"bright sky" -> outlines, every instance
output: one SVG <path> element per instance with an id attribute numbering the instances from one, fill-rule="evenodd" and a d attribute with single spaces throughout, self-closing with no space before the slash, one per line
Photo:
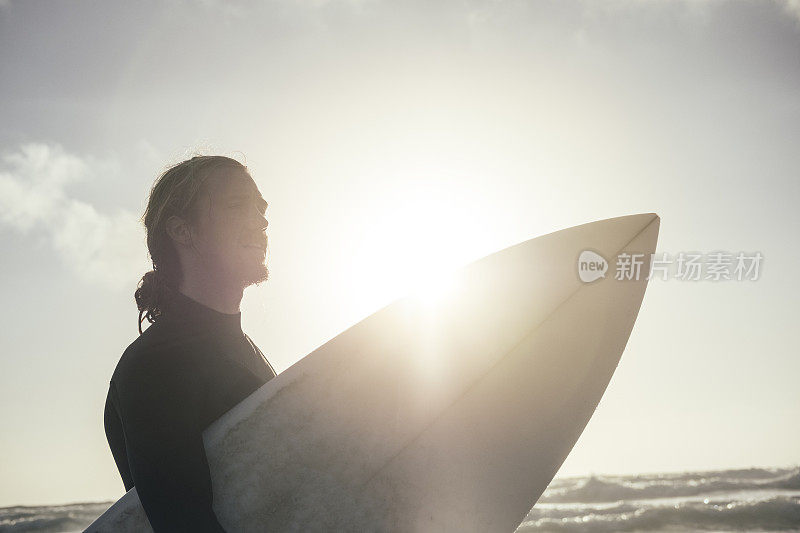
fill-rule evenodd
<path id="1" fill-rule="evenodd" d="M 657 212 L 662 218 L 658 252 L 762 252 L 761 278 L 752 282 L 652 281 L 627 348 L 603 401 L 558 475 L 649 472 L 800 464 L 800 361 L 796 346 L 800 212 L 800 10 L 797 1 L 454 1 L 321 0 L 253 2 L 59 2 L 0 0 L 0 290 L 3 294 L 0 352 L 0 506 L 117 499 L 124 491 L 104 435 L 102 416 L 108 381 L 123 350 L 137 335 L 133 290 L 148 267 L 143 229 L 137 223 L 153 180 L 164 167 L 198 151 L 244 157 L 270 206 L 270 281 L 244 293 L 243 326 L 279 371 L 390 301 L 428 271 L 452 268 L 537 235 L 590 221 L 633 213 Z"/>

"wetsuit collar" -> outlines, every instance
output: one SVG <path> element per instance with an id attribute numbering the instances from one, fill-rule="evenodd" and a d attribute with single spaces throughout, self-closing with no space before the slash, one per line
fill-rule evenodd
<path id="1" fill-rule="evenodd" d="M 241 312 L 231 314 L 217 311 L 191 298 L 176 290 L 170 290 L 171 296 L 164 305 L 164 315 L 176 320 L 201 327 L 221 328 L 229 332 L 242 334 L 241 323 Z"/>

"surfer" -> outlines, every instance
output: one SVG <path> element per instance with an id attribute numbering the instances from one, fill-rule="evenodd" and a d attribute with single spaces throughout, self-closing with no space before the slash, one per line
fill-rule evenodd
<path id="1" fill-rule="evenodd" d="M 210 473 L 201 433 L 207 426 L 276 375 L 261 351 L 242 330 L 240 305 L 244 288 L 268 280 L 269 272 L 265 263 L 267 244 L 265 211 L 267 206 L 247 168 L 236 160 L 220 156 L 197 156 L 169 168 L 153 184 L 143 218 L 153 270 L 143 276 L 134 294 L 139 312 L 139 335 L 124 351 L 111 378 L 104 413 L 105 432 L 126 491 L 135 487 L 154 532 L 224 532 L 213 510 Z M 142 333 L 143 319 L 152 324 Z"/>

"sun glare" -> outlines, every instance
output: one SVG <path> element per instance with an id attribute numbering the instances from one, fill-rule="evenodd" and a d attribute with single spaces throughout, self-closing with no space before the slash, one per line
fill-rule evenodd
<path id="1" fill-rule="evenodd" d="M 429 309 L 434 309 L 443 303 L 449 295 L 453 293 L 457 285 L 455 276 L 453 272 L 439 270 L 417 278 L 413 283 L 409 294 L 413 298 Z"/>
<path id="2" fill-rule="evenodd" d="M 476 228 L 473 212 L 467 208 L 470 199 L 460 203 L 453 202 L 453 192 L 444 187 L 437 189 L 427 184 L 418 190 L 386 191 L 386 195 L 394 195 L 394 202 L 382 202 L 390 207 L 375 213 L 372 225 L 362 231 L 359 246 L 352 251 L 352 259 L 347 275 L 349 279 L 351 304 L 361 310 L 361 314 L 372 312 L 398 298 L 410 296 L 432 310 L 455 288 L 453 273 L 488 246 L 488 236 Z"/>

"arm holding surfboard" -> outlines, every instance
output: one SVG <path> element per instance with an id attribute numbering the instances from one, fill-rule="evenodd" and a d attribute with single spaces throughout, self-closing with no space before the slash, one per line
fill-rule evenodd
<path id="1" fill-rule="evenodd" d="M 202 439 L 202 430 L 211 422 L 203 414 L 203 398 L 209 382 L 203 365 L 187 364 L 192 358 L 182 355 L 178 346 L 170 350 L 156 350 L 136 358 L 140 364 L 128 366 L 125 374 L 116 376 L 112 383 L 111 401 L 125 422 L 125 448 L 128 473 L 121 468 L 127 491 L 135 484 L 145 512 L 154 531 L 224 532 L 213 511 L 210 475 Z"/>

